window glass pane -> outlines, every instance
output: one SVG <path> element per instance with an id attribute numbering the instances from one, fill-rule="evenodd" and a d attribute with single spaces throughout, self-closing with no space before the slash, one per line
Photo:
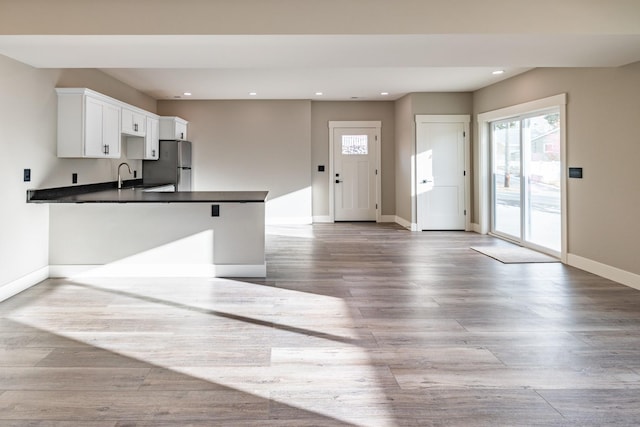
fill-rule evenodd
<path id="1" fill-rule="evenodd" d="M 520 120 L 513 120 L 504 122 L 494 123 L 492 128 L 493 158 L 494 222 L 494 231 L 500 232 L 519 239 L 521 235 L 521 206 L 520 181 L 521 177 L 520 158 Z"/>
<path id="2" fill-rule="evenodd" d="M 560 187 L 561 175 L 560 150 L 560 117 L 559 112 L 555 111 L 523 120 L 523 136 L 527 162 L 526 179 L 527 187 L 525 202 L 527 206 L 526 227 L 526 237 L 528 241 L 559 252 L 561 248 L 561 191 Z"/>
<path id="3" fill-rule="evenodd" d="M 342 155 L 368 155 L 368 139 L 367 135 L 342 135 Z"/>

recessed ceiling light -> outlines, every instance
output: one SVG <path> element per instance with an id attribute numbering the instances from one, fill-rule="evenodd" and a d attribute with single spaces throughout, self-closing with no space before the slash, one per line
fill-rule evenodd
<path id="1" fill-rule="evenodd" d="M 252 96 L 257 96 L 257 93 L 255 92 L 250 92 L 249 95 Z"/>
<path id="2" fill-rule="evenodd" d="M 504 73 L 506 71 L 502 70 L 496 70 L 491 73 L 494 75 L 500 75 Z"/>
<path id="3" fill-rule="evenodd" d="M 388 96 L 390 94 L 387 92 L 381 92 L 380 95 L 384 96 Z"/>
<path id="4" fill-rule="evenodd" d="M 318 96 L 322 96 L 323 94 L 323 92 L 315 92 L 315 95 Z"/>
<path id="5" fill-rule="evenodd" d="M 193 94 L 190 92 L 184 92 L 183 95 L 186 96 L 190 96 Z"/>

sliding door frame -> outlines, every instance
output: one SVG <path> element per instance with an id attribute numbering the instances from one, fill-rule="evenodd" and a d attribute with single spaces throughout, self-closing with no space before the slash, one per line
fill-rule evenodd
<path id="1" fill-rule="evenodd" d="M 561 245 L 560 258 L 563 263 L 567 263 L 567 214 L 566 137 L 566 93 L 553 96 L 480 114 L 477 115 L 479 143 L 478 147 L 479 169 L 477 176 L 479 180 L 478 194 L 479 198 L 479 216 L 478 221 L 480 233 L 487 234 L 491 231 L 492 215 L 492 192 L 491 137 L 491 123 L 518 116 L 528 116 L 555 108 L 560 112 L 561 176 Z"/>

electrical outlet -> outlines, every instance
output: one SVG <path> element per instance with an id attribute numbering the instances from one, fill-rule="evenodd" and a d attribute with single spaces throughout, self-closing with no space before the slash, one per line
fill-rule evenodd
<path id="1" fill-rule="evenodd" d="M 76 173 L 72 173 L 72 183 L 74 184 L 78 183 L 78 174 Z"/>
<path id="2" fill-rule="evenodd" d="M 24 182 L 30 182 L 31 180 L 31 169 L 24 169 L 23 178 Z"/>

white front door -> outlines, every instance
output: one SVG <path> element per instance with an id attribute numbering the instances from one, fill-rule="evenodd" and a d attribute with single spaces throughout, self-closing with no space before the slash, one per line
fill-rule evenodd
<path id="1" fill-rule="evenodd" d="M 417 153 L 416 160 L 417 220 L 418 230 L 464 230 L 466 221 L 465 212 L 465 130 L 466 122 L 442 122 L 418 121 L 416 129 L 416 145 Z"/>
<path id="2" fill-rule="evenodd" d="M 376 195 L 377 133 L 375 128 L 333 128 L 333 143 L 333 171 L 332 184 L 334 188 L 334 217 L 336 221 L 376 221 Z"/>

